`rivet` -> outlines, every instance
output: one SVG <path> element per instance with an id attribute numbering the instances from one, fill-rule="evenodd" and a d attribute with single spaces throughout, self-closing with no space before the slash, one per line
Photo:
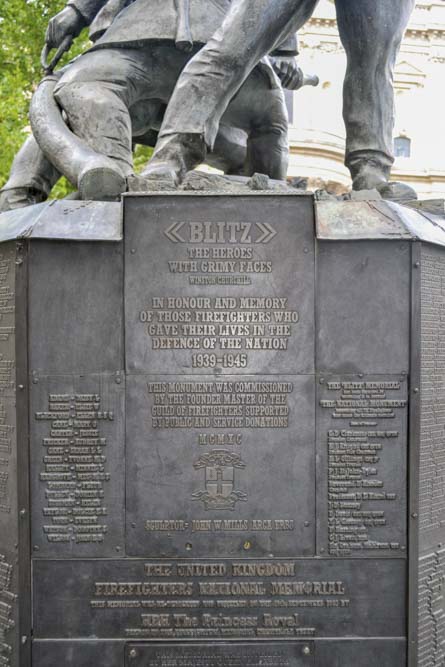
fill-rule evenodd
<path id="1" fill-rule="evenodd" d="M 23 390 L 24 389 L 24 385 L 23 384 L 19 384 L 18 387 L 19 390 Z"/>
<path id="2" fill-rule="evenodd" d="M 302 651 L 303 655 L 309 656 L 311 653 L 310 647 L 305 645 Z"/>
<path id="3" fill-rule="evenodd" d="M 319 380 L 319 383 L 322 384 L 324 383 L 324 378 L 321 377 Z"/>
<path id="4" fill-rule="evenodd" d="M 305 527 L 309 527 L 311 525 L 309 521 L 305 521 L 304 524 Z"/>
<path id="5" fill-rule="evenodd" d="M 251 546 L 252 546 L 250 541 L 246 541 L 243 546 L 244 549 L 246 550 L 250 550 Z"/>
<path id="6" fill-rule="evenodd" d="M 415 387 L 413 391 L 415 392 L 413 393 L 419 393 L 419 388 L 417 387 Z"/>
<path id="7" fill-rule="evenodd" d="M 26 644 L 28 640 L 27 636 L 23 635 L 21 638 L 21 644 L 24 645 Z"/>
<path id="8" fill-rule="evenodd" d="M 135 658 L 137 657 L 137 653 L 136 649 L 131 649 L 129 653 L 130 658 L 134 659 Z"/>
<path id="9" fill-rule="evenodd" d="M 135 254 L 136 253 L 136 249 L 132 248 L 130 252 L 132 253 L 130 254 Z"/>
<path id="10" fill-rule="evenodd" d="M 119 552 L 121 551 L 121 547 L 120 546 L 116 546 L 115 549 L 118 553 Z"/>
<path id="11" fill-rule="evenodd" d="M 34 377 L 33 380 L 33 384 L 37 384 L 38 382 L 38 378 Z"/>
<path id="12" fill-rule="evenodd" d="M 21 509 L 20 511 L 20 515 L 23 519 L 26 515 L 26 509 Z"/>
<path id="13" fill-rule="evenodd" d="M 417 260 L 414 264 L 415 269 L 416 268 L 419 268 L 420 266 L 420 262 L 418 261 Z"/>
<path id="14" fill-rule="evenodd" d="M 411 516 L 413 519 L 417 519 L 418 517 L 418 513 L 414 512 L 411 515 Z"/>
<path id="15" fill-rule="evenodd" d="M 186 543 L 185 547 L 188 551 L 192 550 L 192 544 L 190 543 Z"/>

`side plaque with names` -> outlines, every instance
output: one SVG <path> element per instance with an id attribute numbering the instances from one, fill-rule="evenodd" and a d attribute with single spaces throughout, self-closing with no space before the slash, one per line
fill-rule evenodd
<path id="1" fill-rule="evenodd" d="M 18 520 L 18 497 L 16 403 L 15 306 L 16 276 L 16 252 L 15 243 L 3 245 L 0 250 L 0 663 L 1 667 L 17 667 L 19 663 L 18 617 L 19 613 L 18 583 L 19 569 L 18 561 L 19 547 Z"/>
<path id="2" fill-rule="evenodd" d="M 114 554 L 124 549 L 124 467 L 122 463 L 124 452 L 124 385 L 120 376 L 99 375 L 79 377 L 67 376 L 35 377 L 32 386 L 31 440 L 32 444 L 32 485 L 34 494 L 32 539 L 34 555 L 38 557 L 50 555 L 81 557 Z"/>
<path id="3" fill-rule="evenodd" d="M 317 478 L 319 526 L 318 543 L 322 553 L 327 553 L 332 557 L 379 557 L 406 558 L 407 534 L 406 518 L 407 424 L 407 376 L 358 375 L 333 376 L 325 375 L 318 384 L 318 474 Z"/>

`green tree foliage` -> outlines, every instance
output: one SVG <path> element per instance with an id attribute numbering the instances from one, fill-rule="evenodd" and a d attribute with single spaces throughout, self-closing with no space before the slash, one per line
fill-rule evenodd
<path id="1" fill-rule="evenodd" d="M 42 76 L 42 70 L 40 64 L 40 55 L 44 42 L 44 36 L 49 18 L 65 5 L 65 0 L 0 0 L 0 185 L 6 181 L 13 157 L 29 133 L 28 109 L 31 96 Z M 83 33 L 65 60 L 85 48 L 87 44 L 87 37 Z M 67 184 L 58 187 L 62 195 L 67 188 Z"/>

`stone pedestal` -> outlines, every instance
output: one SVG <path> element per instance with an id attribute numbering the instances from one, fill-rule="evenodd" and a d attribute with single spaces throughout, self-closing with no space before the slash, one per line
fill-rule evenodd
<path id="1" fill-rule="evenodd" d="M 445 220 L 383 202 L 318 202 L 306 195 L 182 193 L 125 196 L 123 204 L 60 202 L 0 215 L 0 666 L 7 667 L 105 666 L 110 667 L 303 667 L 407 667 L 440 665 L 445 658 L 445 605 L 442 587 L 445 558 L 445 352 Z"/>

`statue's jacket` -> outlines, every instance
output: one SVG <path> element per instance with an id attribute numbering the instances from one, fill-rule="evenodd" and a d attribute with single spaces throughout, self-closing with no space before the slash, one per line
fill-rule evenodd
<path id="1" fill-rule="evenodd" d="M 90 29 L 90 37 L 95 43 L 94 48 L 139 46 L 147 42 L 175 42 L 177 37 L 178 15 L 177 6 L 185 0 L 69 0 L 68 5 L 73 6 L 83 17 Z M 232 0 L 189 0 L 189 17 L 191 36 L 195 45 L 204 45 L 221 25 L 230 6 Z M 291 56 L 297 53 L 297 36 L 292 36 L 281 44 L 274 54 Z M 265 63 L 267 69 L 271 68 Z"/>

